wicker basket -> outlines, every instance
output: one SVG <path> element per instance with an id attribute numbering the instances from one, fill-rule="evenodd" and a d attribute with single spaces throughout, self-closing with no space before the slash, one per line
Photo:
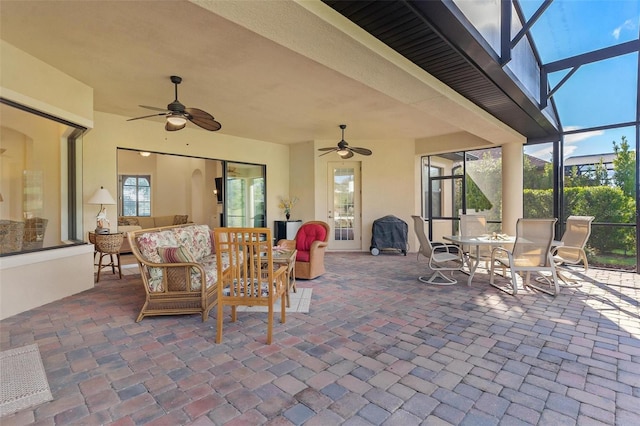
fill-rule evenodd
<path id="1" fill-rule="evenodd" d="M 124 233 L 115 233 L 113 234 L 94 234 L 96 250 L 97 252 L 112 254 L 119 253 L 124 240 Z"/>
<path id="2" fill-rule="evenodd" d="M 5 220 L 0 220 L 0 254 L 18 252 L 22 250 L 24 230 L 24 222 Z"/>

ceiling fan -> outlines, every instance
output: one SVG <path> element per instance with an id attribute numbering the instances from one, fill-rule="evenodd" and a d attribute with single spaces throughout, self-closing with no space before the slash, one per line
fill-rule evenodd
<path id="1" fill-rule="evenodd" d="M 339 126 L 342 130 L 342 136 L 341 141 L 339 141 L 336 147 L 330 148 L 319 148 L 318 151 L 327 151 L 320 155 L 321 156 L 328 154 L 332 152 L 337 152 L 343 159 L 347 159 L 353 157 L 355 153 L 367 156 L 371 155 L 372 151 L 366 148 L 356 147 L 351 147 L 344 139 L 344 131 L 347 126 L 344 123 Z"/>
<path id="2" fill-rule="evenodd" d="M 170 79 L 175 86 L 175 100 L 167 105 L 166 109 L 142 105 L 139 106 L 148 109 L 158 111 L 162 111 L 161 113 L 148 115 L 129 119 L 127 121 L 135 120 L 159 116 L 166 116 L 166 122 L 165 129 L 168 131 L 176 131 L 182 129 L 186 126 L 187 120 L 192 122 L 200 127 L 210 131 L 216 131 L 221 129 L 221 124 L 215 120 L 213 116 L 202 110 L 195 108 L 188 108 L 178 101 L 178 84 L 182 83 L 182 78 L 178 76 L 171 76 Z"/>

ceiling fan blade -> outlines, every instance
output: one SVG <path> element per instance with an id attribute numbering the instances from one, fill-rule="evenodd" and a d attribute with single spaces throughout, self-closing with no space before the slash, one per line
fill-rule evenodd
<path id="1" fill-rule="evenodd" d="M 215 120 L 212 115 L 202 110 L 195 108 L 185 108 L 186 117 L 195 124 L 207 130 L 212 131 L 216 131 L 221 129 L 221 124 Z"/>
<path id="2" fill-rule="evenodd" d="M 172 125 L 171 123 L 167 122 L 166 121 L 165 130 L 170 131 L 175 131 L 183 129 L 186 125 L 186 121 L 184 124 L 178 125 Z"/>
<path id="3" fill-rule="evenodd" d="M 356 153 L 367 156 L 372 154 L 372 151 L 368 149 L 359 147 L 349 147 L 349 149 Z"/>
<path id="4" fill-rule="evenodd" d="M 138 105 L 141 107 L 147 109 L 158 111 L 167 111 L 167 109 L 165 108 L 161 108 L 150 106 L 142 105 Z"/>
<path id="5" fill-rule="evenodd" d="M 338 148 L 332 148 L 328 149 L 326 148 L 322 148 L 324 149 L 319 149 L 319 151 L 327 151 L 322 154 L 319 155 L 322 156 L 323 156 L 328 154 L 332 152 L 334 152 L 338 150 Z"/>
<path id="6" fill-rule="evenodd" d="M 163 112 L 163 113 L 147 115 L 145 116 L 137 117 L 129 119 L 126 121 L 131 121 L 141 119 L 160 116 L 165 116 L 169 113 L 165 112 Z"/>

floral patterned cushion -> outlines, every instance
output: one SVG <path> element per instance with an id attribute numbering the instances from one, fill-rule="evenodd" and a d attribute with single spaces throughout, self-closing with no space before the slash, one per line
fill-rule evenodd
<path id="1" fill-rule="evenodd" d="M 141 253 L 147 261 L 155 263 L 162 263 L 162 259 L 158 252 L 158 247 L 176 247 L 180 245 L 176 239 L 174 232 L 171 230 L 166 230 L 164 231 L 143 233 L 136 238 L 137 243 Z"/>
<path id="2" fill-rule="evenodd" d="M 198 262 L 204 267 L 206 278 L 206 288 L 210 288 L 211 285 L 217 282 L 217 264 L 215 256 L 210 256 L 202 259 Z M 193 290 L 200 290 L 202 284 L 201 281 L 201 275 L 196 268 L 195 273 L 192 269 L 191 276 L 191 284 Z"/>
<path id="3" fill-rule="evenodd" d="M 266 283 L 264 283 L 260 285 L 260 297 L 268 297 L 269 293 L 269 285 Z M 231 291 L 230 287 L 225 287 L 223 290 L 223 295 L 226 296 L 230 296 L 231 292 Z M 254 296 L 258 298 L 258 292 L 257 283 L 254 283 Z M 237 281 L 234 281 L 234 288 L 237 284 Z M 243 296 L 245 295 L 242 291 L 239 295 Z M 234 295 L 236 295 L 236 293 L 234 290 Z"/>
<path id="4" fill-rule="evenodd" d="M 173 231 L 178 244 L 184 246 L 191 254 L 194 258 L 198 261 L 212 254 L 212 244 L 210 228 L 206 225 L 195 225 L 191 226 L 176 228 Z"/>
<path id="5" fill-rule="evenodd" d="M 136 240 L 140 251 L 142 255 L 147 261 L 155 263 L 164 263 L 158 251 L 158 247 L 175 247 L 179 245 L 176 240 L 174 233 L 170 230 L 144 233 L 137 237 Z M 163 291 L 162 284 L 162 278 L 163 272 L 161 268 L 149 267 L 149 273 L 150 277 L 149 282 L 150 291 L 152 292 Z"/>
<path id="6" fill-rule="evenodd" d="M 164 290 L 162 280 L 163 272 L 162 268 L 152 267 L 148 267 L 149 275 L 149 292 L 161 292 Z"/>
<path id="7" fill-rule="evenodd" d="M 148 262 L 159 263 L 196 262 L 201 264 L 205 270 L 206 280 L 206 288 L 210 287 L 217 282 L 218 271 L 216 257 L 212 245 L 212 232 L 207 225 L 195 225 L 159 231 L 144 233 L 135 238 L 141 253 Z M 149 292 L 163 292 L 163 268 L 149 267 Z M 198 268 L 191 268 L 191 275 L 192 290 L 197 291 L 202 287 L 201 276 Z M 228 254 L 222 254 L 222 269 L 229 268 Z"/>

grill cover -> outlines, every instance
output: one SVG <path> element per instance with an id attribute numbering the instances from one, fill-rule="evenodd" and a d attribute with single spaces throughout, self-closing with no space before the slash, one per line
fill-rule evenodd
<path id="1" fill-rule="evenodd" d="M 380 249 L 395 249 L 400 250 L 406 254 L 408 243 L 408 226 L 406 222 L 392 215 L 388 215 L 374 221 L 372 231 L 371 249 L 375 248 Z"/>

